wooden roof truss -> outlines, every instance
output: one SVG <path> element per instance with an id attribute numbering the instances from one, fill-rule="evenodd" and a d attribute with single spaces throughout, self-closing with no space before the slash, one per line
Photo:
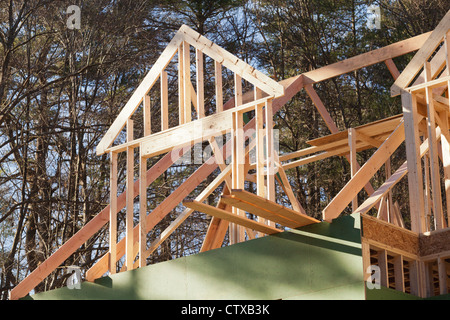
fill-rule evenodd
<path id="1" fill-rule="evenodd" d="M 448 52 L 447 34 L 450 27 L 450 18 L 448 13 L 436 30 L 278 82 L 273 80 L 186 26 L 182 26 L 120 112 L 97 147 L 97 154 L 109 153 L 110 162 L 110 204 L 95 217 L 11 291 L 11 300 L 23 297 L 62 263 L 86 241 L 109 222 L 110 250 L 86 272 L 86 280 L 92 281 L 108 272 L 113 273 L 145 266 L 147 258 L 196 210 L 212 216 L 201 250 L 205 251 L 222 246 L 227 231 L 231 244 L 297 227 L 320 222 L 309 216 L 293 193 L 285 171 L 312 162 L 335 156 L 344 156 L 350 164 L 352 176 L 346 185 L 329 203 L 323 212 L 323 219 L 330 222 L 337 217 L 350 205 L 351 211 L 366 214 L 375 206 L 378 210 L 378 218 L 401 228 L 405 226 L 398 204 L 393 203 L 391 193 L 394 186 L 407 174 L 410 190 L 412 232 L 423 232 L 445 228 L 450 224 L 444 219 L 438 181 L 443 177 L 447 197 L 450 192 L 450 153 L 448 121 L 449 102 L 448 97 Z M 317 83 L 375 64 L 382 64 L 389 69 L 395 81 L 390 93 L 402 96 L 403 114 L 353 128 L 339 130 L 314 88 Z M 308 94 L 330 131 L 330 135 L 309 141 L 310 147 L 287 154 L 279 154 L 274 150 L 273 131 L 273 115 L 288 101 L 303 88 Z M 211 158 L 205 161 L 165 199 L 154 208 L 148 208 L 147 188 L 197 143 L 207 141 L 213 152 Z M 172 63 L 177 63 L 178 80 L 178 124 L 170 128 L 167 67 Z M 205 56 L 213 61 L 215 92 L 215 113 L 207 116 L 204 105 Z M 181 202 L 185 210 L 148 246 L 147 234 Z M 160 85 L 161 128 L 151 128 L 151 110 L 149 92 L 158 81 Z M 234 97 L 224 103 L 222 80 L 222 68 L 230 69 L 234 80 Z M 124 193 L 118 194 L 118 153 L 126 153 L 126 187 Z M 397 169 L 391 168 L 390 157 L 404 141 L 407 149 L 407 160 Z M 419 50 L 404 71 L 400 73 L 392 59 Z M 126 209 L 126 234 L 119 242 L 117 234 L 117 213 Z M 386 181 L 375 191 L 370 180 L 383 165 L 386 171 Z M 290 208 L 278 204 L 275 193 L 276 182 L 283 189 L 290 202 Z M 193 191 L 214 172 L 220 171 L 194 200 L 187 200 Z M 136 138 L 133 121 L 142 107 L 143 135 Z M 205 203 L 206 198 L 219 187 L 223 189 L 220 200 L 215 207 Z M 375 150 L 369 160 L 361 165 L 357 162 L 356 153 L 367 149 Z M 139 224 L 133 225 L 134 201 L 139 196 Z M 245 180 L 256 183 L 256 195 L 245 189 Z M 369 196 L 359 205 L 357 197 L 363 188 Z M 216 139 L 228 132 L 229 138 L 222 147 Z M 440 177 L 437 171 L 439 158 L 443 164 L 445 176 Z M 242 79 L 253 85 L 253 89 L 243 92 Z M 148 158 L 161 157 L 152 167 L 148 168 Z M 244 115 L 250 113 L 255 115 L 245 124 Z M 119 270 L 117 263 L 123 256 L 126 260 Z M 125 128 L 126 140 L 118 138 Z M 251 162 L 250 152 L 255 152 L 255 160 Z M 435 224 L 432 228 L 429 222 L 431 215 Z M 138 159 L 134 159 L 135 150 L 139 151 Z M 427 170 L 420 167 L 423 159 Z M 138 175 L 133 171 L 138 162 Z"/>

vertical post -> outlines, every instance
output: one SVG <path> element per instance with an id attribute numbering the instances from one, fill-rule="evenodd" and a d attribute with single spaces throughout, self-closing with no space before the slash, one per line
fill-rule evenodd
<path id="1" fill-rule="evenodd" d="M 192 110 L 191 103 L 192 103 L 191 98 L 191 85 L 192 87 L 190 76 L 190 46 L 188 42 L 184 41 L 182 45 L 183 47 L 183 67 L 184 89 L 184 119 L 186 123 L 191 121 L 191 114 Z"/>
<path id="2" fill-rule="evenodd" d="M 363 269 L 364 281 L 366 282 L 371 275 L 370 271 L 369 273 L 368 271 L 371 264 L 370 253 L 370 244 L 363 240 L 361 243 L 362 255 Z"/>
<path id="3" fill-rule="evenodd" d="M 116 274 L 117 248 L 117 182 L 117 160 L 118 156 L 116 152 L 111 152 L 110 155 L 110 219 L 109 230 L 110 240 L 109 259 L 110 257 L 109 269 L 111 274 Z"/>
<path id="4" fill-rule="evenodd" d="M 198 118 L 202 118 L 205 117 L 204 102 L 204 62 L 203 53 L 198 49 L 196 49 L 196 69 L 197 71 L 196 76 L 197 94 L 197 98 Z"/>
<path id="5" fill-rule="evenodd" d="M 169 123 L 168 116 L 168 78 L 167 73 L 166 71 L 162 71 L 161 76 L 161 130 L 163 131 L 168 129 L 169 128 L 168 121 Z"/>
<path id="6" fill-rule="evenodd" d="M 242 94 L 242 79 L 239 75 L 235 73 L 234 76 L 235 95 L 235 107 L 241 106 L 243 101 Z"/>
<path id="7" fill-rule="evenodd" d="M 437 260 L 438 267 L 439 281 L 439 286 L 440 294 L 447 294 L 448 292 L 448 279 L 446 267 L 446 263 L 444 258 L 438 257 Z"/>
<path id="8" fill-rule="evenodd" d="M 349 128 L 348 131 L 348 142 L 350 150 L 350 156 L 349 154 L 350 162 L 351 176 L 353 179 L 353 177 L 356 173 L 358 169 L 357 168 L 358 166 L 356 156 L 356 130 L 353 128 Z M 352 211 L 355 211 L 358 207 L 357 195 L 356 197 L 352 199 Z"/>
<path id="9" fill-rule="evenodd" d="M 441 134 L 442 163 L 443 167 L 444 175 L 444 184 L 446 199 L 447 216 L 448 220 L 447 222 L 447 226 L 450 226 L 450 142 L 444 134 Z M 448 120 L 449 112 L 447 111 L 440 112 L 441 122 L 444 125 L 441 129 L 442 132 L 449 132 Z"/>
<path id="10" fill-rule="evenodd" d="M 216 112 L 218 113 L 223 111 L 223 94 L 222 73 L 222 66 L 220 62 L 214 61 L 215 71 L 215 83 L 216 103 Z"/>
<path id="11" fill-rule="evenodd" d="M 134 147 L 127 147 L 127 159 L 126 163 L 127 167 L 126 172 L 126 262 L 126 270 L 130 270 L 133 269 L 133 262 L 134 258 L 133 251 L 133 241 L 134 243 L 133 229 L 134 225 L 133 224 L 134 208 L 133 204 L 134 200 Z M 133 139 L 133 120 L 129 119 L 127 121 L 127 142 L 131 142 Z"/>
<path id="12" fill-rule="evenodd" d="M 178 88 L 179 94 L 178 98 L 179 110 L 179 125 L 181 125 L 185 123 L 185 113 L 184 100 L 185 102 L 184 95 L 184 64 L 183 57 L 184 59 L 183 49 L 184 47 L 182 43 L 178 48 Z"/>
<path id="13" fill-rule="evenodd" d="M 432 190 L 432 198 L 434 218 L 436 223 L 436 229 L 440 229 L 444 228 L 443 219 L 442 202 L 441 191 L 438 156 L 436 136 L 436 131 L 435 112 L 432 88 L 427 87 L 426 90 L 427 112 L 427 124 L 429 143 L 430 165 L 430 174 Z M 425 81 L 427 82 L 431 80 L 431 67 L 429 62 L 425 62 Z"/>
<path id="14" fill-rule="evenodd" d="M 425 224 L 424 217 L 424 201 L 423 182 L 421 161 L 420 154 L 420 145 L 418 125 L 418 116 L 416 100 L 409 92 L 402 92 L 401 97 L 404 120 L 406 151 L 407 155 L 409 195 L 411 219 L 411 230 L 419 233 L 423 233 Z"/>
<path id="15" fill-rule="evenodd" d="M 140 179 L 139 186 L 139 209 L 140 207 L 139 216 L 139 267 L 143 267 L 146 266 L 146 262 L 145 253 L 147 249 L 146 243 L 147 243 L 146 221 L 147 209 L 147 160 L 143 155 L 143 149 L 141 143 L 140 147 L 139 178 Z"/>
<path id="16" fill-rule="evenodd" d="M 256 181 L 257 195 L 262 197 L 266 197 L 265 186 L 264 160 L 264 112 L 263 110 L 264 104 L 260 104 L 255 106 L 255 117 L 256 151 Z M 262 223 L 266 223 L 266 219 L 258 216 L 258 221 Z"/>
<path id="17" fill-rule="evenodd" d="M 388 271 L 388 267 L 387 254 L 386 250 L 380 250 L 378 253 L 378 262 L 380 269 L 380 284 L 385 287 L 389 287 Z"/>
<path id="18" fill-rule="evenodd" d="M 268 200 L 275 201 L 275 162 L 274 147 L 273 122 L 273 118 L 272 99 L 268 99 L 265 103 L 265 118 L 266 140 L 266 152 L 267 166 L 266 170 L 267 174 L 266 185 L 266 197 Z"/>
<path id="19" fill-rule="evenodd" d="M 147 136 L 151 134 L 151 105 L 150 96 L 147 94 L 144 95 L 143 108 L 143 116 L 144 132 L 144 136 Z"/>
<path id="20" fill-rule="evenodd" d="M 232 189 L 244 189 L 244 175 L 245 153 L 244 143 L 243 124 L 243 114 L 239 112 L 235 112 L 233 115 L 233 135 L 232 164 Z M 240 226 L 231 222 L 230 227 L 230 240 L 232 244 L 244 241 L 244 229 Z M 241 209 L 234 207 L 232 209 L 234 214 L 239 215 L 245 214 Z"/>
<path id="21" fill-rule="evenodd" d="M 394 257 L 394 269 L 395 285 L 395 289 L 399 291 L 405 292 L 404 272 L 403 259 L 403 255 L 399 255 Z"/>

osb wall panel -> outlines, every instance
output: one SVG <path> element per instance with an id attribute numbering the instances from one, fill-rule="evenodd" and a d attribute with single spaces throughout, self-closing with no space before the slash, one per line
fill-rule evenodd
<path id="1" fill-rule="evenodd" d="M 424 234 L 419 237 L 420 242 L 420 255 L 425 256 L 442 253 L 440 252 L 450 251 L 450 229 L 444 229 L 446 230 L 432 232 L 429 236 Z"/>
<path id="2" fill-rule="evenodd" d="M 419 255 L 419 235 L 409 230 L 404 229 L 367 215 L 361 215 L 362 223 L 362 237 L 368 240 L 375 241 L 389 247 L 416 255 Z"/>

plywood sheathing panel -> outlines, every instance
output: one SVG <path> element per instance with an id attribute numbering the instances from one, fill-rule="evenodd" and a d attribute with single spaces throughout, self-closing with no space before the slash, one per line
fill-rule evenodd
<path id="1" fill-rule="evenodd" d="M 423 257 L 433 255 L 437 255 L 444 252 L 450 252 L 450 229 L 445 229 L 433 232 L 429 234 L 420 234 L 419 240 L 420 256 Z"/>
<path id="2" fill-rule="evenodd" d="M 409 230 L 401 228 L 367 215 L 363 214 L 361 215 L 362 223 L 362 237 L 369 242 L 376 242 L 393 249 L 393 251 L 400 251 L 409 253 L 415 256 L 419 256 L 419 235 Z"/>

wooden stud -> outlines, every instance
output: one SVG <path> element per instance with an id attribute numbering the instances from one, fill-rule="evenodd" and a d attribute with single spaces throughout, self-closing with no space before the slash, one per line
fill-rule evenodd
<path id="1" fill-rule="evenodd" d="M 147 136 L 151 134 L 151 102 L 149 94 L 144 96 L 143 109 L 143 116 L 144 132 L 144 136 Z"/>
<path id="2" fill-rule="evenodd" d="M 169 127 L 169 114 L 168 93 L 168 77 L 167 73 L 164 69 L 161 73 L 161 130 L 163 131 L 168 129 Z"/>
<path id="3" fill-rule="evenodd" d="M 418 124 L 420 119 L 417 110 L 417 104 L 414 97 L 409 92 L 404 92 L 401 96 L 405 125 L 405 138 L 408 174 L 409 197 L 411 217 L 411 230 L 420 233 L 425 231 L 424 210 L 424 198 L 423 183 L 422 170 L 419 146 L 420 145 Z"/>
<path id="4" fill-rule="evenodd" d="M 276 172 L 275 165 L 274 135 L 273 128 L 273 119 L 272 100 L 268 99 L 265 104 L 265 114 L 266 145 L 266 171 L 267 175 L 266 180 L 266 189 L 267 187 L 266 197 L 268 200 L 275 201 L 275 179 L 274 177 Z"/>
<path id="5" fill-rule="evenodd" d="M 227 220 L 233 223 L 241 225 L 255 230 L 267 234 L 274 234 L 282 231 L 278 229 L 258 222 L 241 216 L 230 213 L 227 211 L 214 207 L 205 204 L 197 201 L 186 201 L 182 203 L 188 207 L 201 212 Z"/>
<path id="6" fill-rule="evenodd" d="M 436 134 L 435 130 L 436 126 L 435 115 L 434 101 L 432 98 L 432 89 L 428 88 L 426 90 L 427 112 L 427 120 L 428 136 L 430 139 L 429 151 L 430 157 L 430 174 L 432 190 L 432 195 L 433 211 L 437 229 L 441 229 L 444 227 L 443 218 L 442 203 L 438 156 L 436 140 Z M 431 80 L 431 67 L 429 62 L 425 62 L 425 81 L 428 82 Z"/>
<path id="7" fill-rule="evenodd" d="M 235 97 L 235 107 L 237 107 L 243 104 L 242 85 L 242 80 L 241 76 L 236 73 L 234 75 L 234 79 Z"/>
<path id="8" fill-rule="evenodd" d="M 357 171 L 357 167 L 358 167 L 356 155 L 357 155 L 356 150 L 356 130 L 352 128 L 348 128 L 348 143 L 350 150 L 350 165 L 351 177 L 353 178 Z M 357 195 L 352 199 L 352 211 L 354 211 L 358 208 L 358 204 Z"/>
<path id="9" fill-rule="evenodd" d="M 184 97 L 184 117 L 185 123 L 191 122 L 192 105 L 191 92 L 191 86 L 192 86 L 190 70 L 190 45 L 185 40 L 182 45 L 183 47 L 183 77 L 184 93 L 183 91 Z"/>
<path id="10" fill-rule="evenodd" d="M 179 125 L 181 125 L 187 122 L 185 118 L 185 99 L 184 94 L 185 86 L 185 82 L 184 78 L 185 74 L 184 69 L 185 71 L 184 64 L 184 55 L 183 51 L 185 46 L 182 44 L 185 42 L 181 42 L 179 46 L 178 51 L 178 89 L 179 97 L 178 95 L 179 113 Z"/>
<path id="11" fill-rule="evenodd" d="M 395 81 L 400 75 L 400 73 L 395 64 L 393 60 L 392 59 L 388 59 L 384 61 Z"/>
<path id="12" fill-rule="evenodd" d="M 110 245 L 109 254 L 110 265 L 109 270 L 111 274 L 116 274 L 117 249 L 117 191 L 118 176 L 117 175 L 118 171 L 117 164 L 118 154 L 114 152 L 110 152 L 110 198 L 109 233 L 110 240 L 109 241 Z"/>
<path id="13" fill-rule="evenodd" d="M 134 259 L 133 252 L 133 231 L 134 223 L 133 225 L 134 211 L 134 192 L 132 192 L 134 184 L 134 148 L 129 147 L 131 148 L 127 148 L 126 175 L 126 187 L 127 191 L 126 208 L 126 261 L 125 259 L 126 270 L 130 270 L 133 269 L 133 263 Z M 127 141 L 129 142 L 133 140 L 133 120 L 128 119 L 127 124 Z"/>
<path id="14" fill-rule="evenodd" d="M 443 294 L 447 294 L 448 292 L 448 279 L 446 263 L 445 259 L 441 257 L 438 257 L 437 260 L 439 279 L 439 291 L 441 295 Z"/>
<path id="15" fill-rule="evenodd" d="M 263 105 L 257 105 L 255 109 L 255 114 L 256 146 L 256 181 L 257 195 L 264 197 L 266 197 L 265 186 L 264 163 L 264 116 Z"/>
<path id="16" fill-rule="evenodd" d="M 385 287 L 389 287 L 388 267 L 387 252 L 386 250 L 380 250 L 377 255 L 378 257 L 378 264 L 380 268 L 380 276 L 381 276 L 380 280 L 380 284 Z"/>
<path id="17" fill-rule="evenodd" d="M 147 249 L 146 214 L 147 216 L 147 181 L 146 177 L 147 167 L 147 158 L 143 157 L 142 152 L 142 148 L 140 148 L 139 176 L 139 239 L 139 268 L 146 266 L 146 258 L 145 253 Z"/>
<path id="18" fill-rule="evenodd" d="M 362 255 L 363 269 L 364 281 L 368 281 L 368 280 L 371 275 L 372 274 L 368 272 L 370 265 L 371 267 L 370 250 L 370 244 L 366 241 L 363 238 L 361 242 Z"/>
<path id="19" fill-rule="evenodd" d="M 223 94 L 222 73 L 222 66 L 220 62 L 214 61 L 215 73 L 215 86 L 216 106 L 216 112 L 219 113 L 223 111 Z"/>
<path id="20" fill-rule="evenodd" d="M 399 291 L 405 292 L 405 287 L 404 270 L 403 257 L 402 255 L 398 255 L 394 257 L 394 262 L 393 260 L 394 266 L 394 267 L 395 289 Z"/>
<path id="21" fill-rule="evenodd" d="M 196 49 L 196 68 L 197 72 L 196 74 L 197 96 L 197 106 L 198 118 L 202 118 L 205 117 L 204 100 L 204 60 L 202 51 L 198 49 Z"/>

